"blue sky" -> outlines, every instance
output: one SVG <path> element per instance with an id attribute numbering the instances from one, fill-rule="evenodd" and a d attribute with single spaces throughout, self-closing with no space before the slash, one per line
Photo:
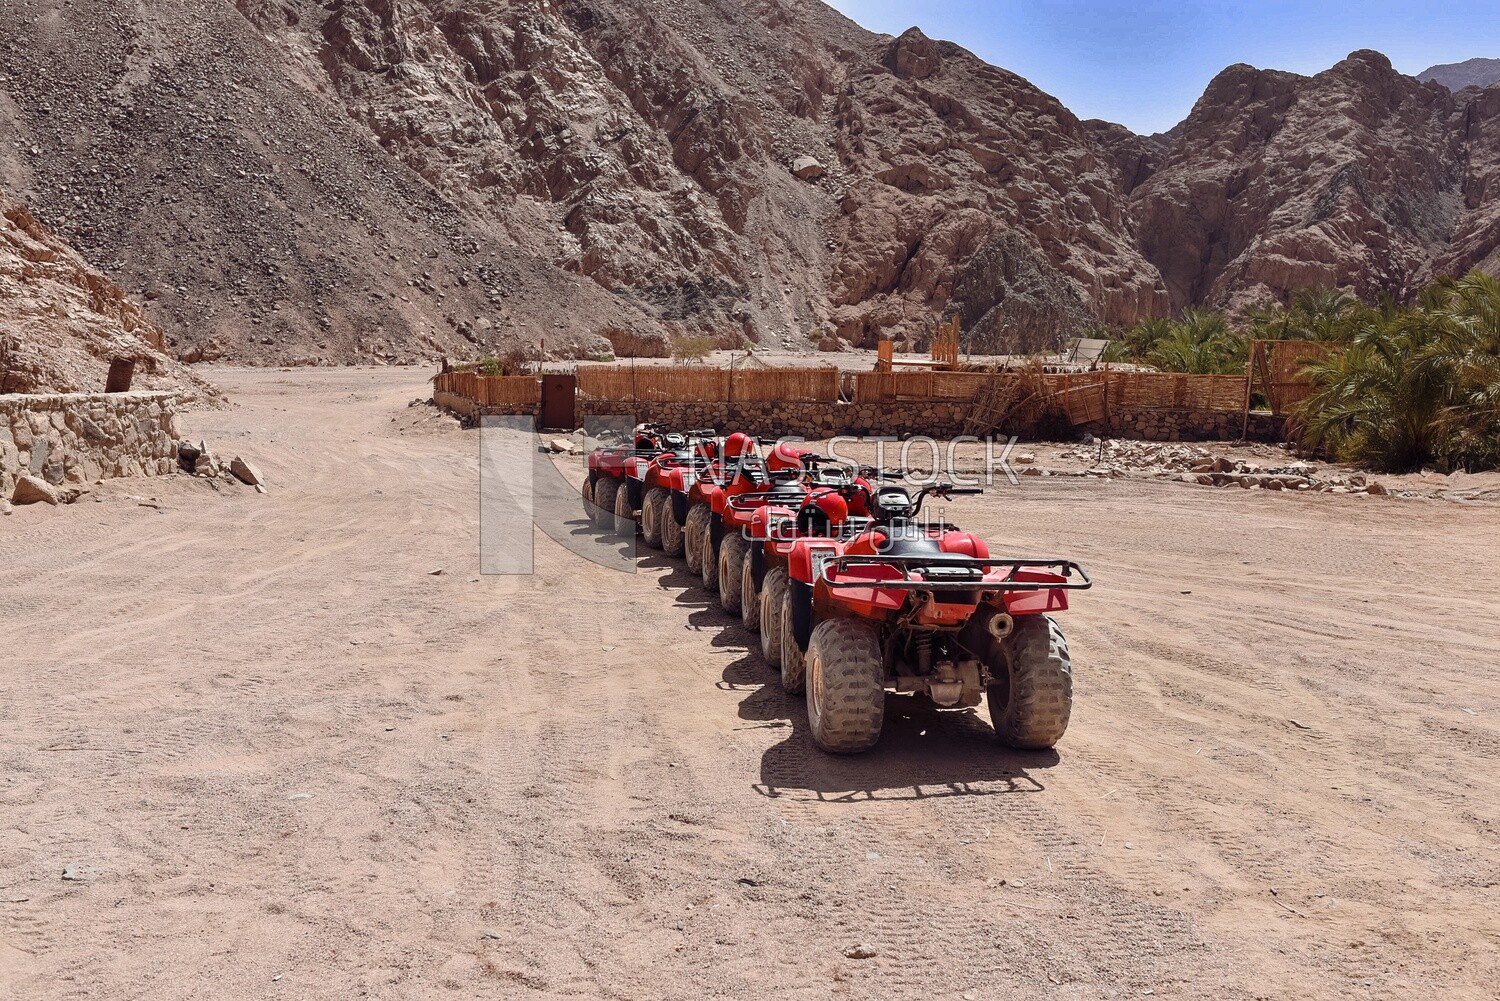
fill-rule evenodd
<path id="1" fill-rule="evenodd" d="M 1059 0 L 830 0 L 831 4 L 870 29 L 896 35 L 915 24 L 932 37 L 955 41 L 988 61 L 1022 75 L 1082 117 L 1117 121 L 1139 132 L 1163 131 L 1184 118 L 1211 78 L 1226 66 L 1237 62 L 1310 74 L 1326 68 L 1356 49 L 1371 48 L 1385 53 L 1400 72 L 1417 73 L 1435 63 L 1455 62 L 1476 56 L 1500 57 L 1500 20 L 1487 5 L 1393 3 L 1338 4 L 1319 1 L 1258 3 L 1203 0 L 1173 3 Z"/>

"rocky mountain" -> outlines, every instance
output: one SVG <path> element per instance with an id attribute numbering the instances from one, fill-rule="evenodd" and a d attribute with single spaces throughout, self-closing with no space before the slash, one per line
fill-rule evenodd
<path id="1" fill-rule="evenodd" d="M 1129 196 L 1129 209 L 1143 252 L 1161 274 L 1175 309 L 1194 304 L 1231 308 L 1286 299 L 1295 289 L 1312 286 L 1343 286 L 1365 297 L 1408 298 L 1437 271 L 1461 271 L 1490 263 L 1500 242 L 1500 201 L 1496 194 L 1500 91 L 1455 93 L 1395 72 L 1383 54 L 1361 50 L 1312 78 L 1237 64 L 1218 74 L 1164 150 L 1152 150 Z"/>
<path id="2" fill-rule="evenodd" d="M 1231 66 L 1176 130 L 1146 138 L 1105 122 L 1084 122 L 1024 80 L 914 29 L 897 38 L 871 34 L 815 0 L 185 0 L 125 6 L 102 0 L 0 0 L 0 180 L 133 293 L 183 356 L 272 361 L 400 360 L 535 344 L 556 355 L 662 354 L 675 333 L 804 349 L 825 330 L 866 345 L 883 336 L 920 344 L 946 312 L 958 312 L 975 350 L 1042 348 L 1089 324 L 1126 324 L 1190 304 L 1241 306 L 1320 281 L 1404 295 L 1433 270 L 1484 261 L 1495 251 L 1493 114 L 1485 91 L 1457 95 L 1394 73 L 1382 57 L 1361 52 L 1314 78 Z"/>
<path id="3" fill-rule="evenodd" d="M 1457 63 L 1433 65 L 1416 76 L 1420 82 L 1435 82 L 1454 92 L 1468 87 L 1486 88 L 1500 82 L 1500 59 L 1486 58 L 1474 58 Z"/>
<path id="4" fill-rule="evenodd" d="M 111 360 L 135 360 L 134 389 L 172 389 L 198 399 L 211 399 L 217 394 L 187 367 L 162 353 L 163 332 L 112 282 L 88 266 L 75 251 L 41 225 L 23 205 L 0 192 L 0 393 L 102 392 Z"/>

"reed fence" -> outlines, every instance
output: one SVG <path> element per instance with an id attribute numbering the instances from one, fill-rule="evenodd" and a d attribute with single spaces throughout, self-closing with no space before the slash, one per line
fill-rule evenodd
<path id="1" fill-rule="evenodd" d="M 734 370 L 705 366 L 680 367 L 595 365 L 578 367 L 577 384 L 579 394 L 592 399 L 618 401 L 742 402 L 806 401 L 834 402 L 839 398 L 841 375 L 837 368 L 787 368 Z"/>
<path id="2" fill-rule="evenodd" d="M 438 373 L 434 379 L 434 391 L 452 393 L 466 398 L 482 406 L 496 406 L 538 404 L 541 399 L 541 381 L 533 376 L 484 376 L 472 371 L 453 370 Z"/>
<path id="3" fill-rule="evenodd" d="M 911 372 L 862 372 L 855 377 L 855 402 L 869 403 L 921 400 L 965 401 L 975 399 L 989 382 L 1023 381 L 1033 391 L 1027 395 L 1069 403 L 1074 398 L 1102 401 L 1086 405 L 1091 411 L 1107 405 L 1136 408 L 1240 412 L 1246 403 L 1247 377 L 1134 372 L 1038 373 L 1025 370 L 993 373 Z"/>

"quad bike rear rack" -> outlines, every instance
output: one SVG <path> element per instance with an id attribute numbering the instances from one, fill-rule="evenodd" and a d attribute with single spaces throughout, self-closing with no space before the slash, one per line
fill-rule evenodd
<path id="1" fill-rule="evenodd" d="M 797 500 L 800 505 L 801 496 L 794 496 L 789 492 L 779 492 L 773 489 L 769 490 L 752 491 L 732 496 L 726 498 L 726 504 L 732 509 L 742 512 L 752 512 L 778 500 L 785 501 Z"/>
<path id="2" fill-rule="evenodd" d="M 900 590 L 947 591 L 1025 591 L 1082 590 L 1091 588 L 1092 580 L 1081 565 L 1071 560 L 998 557 L 972 557 L 957 555 L 936 555 L 898 556 L 834 556 L 822 564 L 819 576 L 824 584 L 832 589 L 872 588 Z M 912 578 L 912 571 L 945 568 L 977 570 L 983 575 L 986 568 L 1010 567 L 1012 575 L 1023 569 L 1051 570 L 1065 579 L 1061 581 L 986 580 L 981 577 L 962 580 L 920 580 Z M 835 580 L 829 574 L 857 566 L 877 566 L 893 568 L 903 575 L 898 579 L 880 579 L 862 578 Z M 1074 573 L 1081 579 L 1073 580 Z"/>

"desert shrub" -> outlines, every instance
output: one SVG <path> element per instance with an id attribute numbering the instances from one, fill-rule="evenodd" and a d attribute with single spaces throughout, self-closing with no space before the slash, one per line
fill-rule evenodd
<path id="1" fill-rule="evenodd" d="M 486 355 L 481 357 L 476 366 L 477 373 L 484 376 L 509 376 L 530 374 L 531 363 L 527 352 L 521 348 L 513 348 L 498 355 Z"/>
<path id="2" fill-rule="evenodd" d="M 672 356 L 676 362 L 683 363 L 704 360 L 711 354 L 715 347 L 714 339 L 705 335 L 679 335 L 672 338 Z"/>

